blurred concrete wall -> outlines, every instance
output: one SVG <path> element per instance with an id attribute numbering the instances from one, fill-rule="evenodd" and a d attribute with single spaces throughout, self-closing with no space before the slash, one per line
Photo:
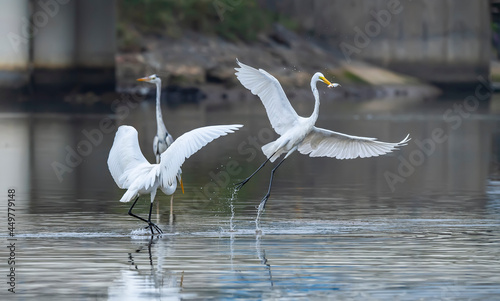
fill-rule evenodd
<path id="1" fill-rule="evenodd" d="M 1 0 L 0 5 L 3 9 L 0 9 L 0 21 L 1 19 L 0 29 L 0 88 L 17 88 L 21 87 L 27 83 L 29 79 L 28 68 L 29 70 L 29 46 L 28 42 L 14 32 L 24 32 L 28 29 L 21 16 L 28 16 L 28 0 L 23 0 L 13 1 Z"/>
<path id="2" fill-rule="evenodd" d="M 114 59 L 116 39 L 115 31 L 116 15 L 115 0 L 0 0 L 0 90 L 10 90 L 30 86 L 30 89 L 52 91 L 65 91 L 78 89 L 107 90 L 115 89 L 115 63 Z"/>
<path id="3" fill-rule="evenodd" d="M 488 0 L 320 0 L 311 1 L 291 0 L 259 0 L 262 5 L 291 17 L 308 33 L 323 39 L 339 56 L 347 60 L 361 59 L 436 83 L 468 83 L 477 82 L 478 75 L 488 79 L 491 45 L 490 34 L 490 9 Z"/>

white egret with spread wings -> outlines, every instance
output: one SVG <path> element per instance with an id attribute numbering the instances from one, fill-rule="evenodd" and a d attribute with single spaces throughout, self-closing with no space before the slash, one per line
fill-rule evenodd
<path id="1" fill-rule="evenodd" d="M 162 190 L 166 195 L 172 195 L 175 191 L 177 187 L 177 182 L 181 180 L 178 172 L 185 160 L 213 140 L 238 130 L 242 125 L 234 124 L 236 125 L 226 125 L 210 126 L 198 128 L 184 134 L 174 141 L 167 150 L 160 155 L 160 163 L 156 164 L 150 164 L 145 158 L 140 149 L 137 130 L 131 126 L 120 126 L 117 132 L 111 149 L 109 155 L 107 163 L 112 176 L 119 188 L 128 189 L 119 201 L 122 202 L 128 202 L 135 198 L 133 203 L 129 210 L 128 214 L 147 223 L 152 233 L 154 228 L 158 233 L 162 233 L 161 229 L 151 221 L 151 212 L 156 193 L 158 188 Z M 147 220 L 132 213 L 132 210 L 140 196 L 144 194 L 150 194 L 151 200 L 149 215 Z"/>
<path id="2" fill-rule="evenodd" d="M 316 84 L 320 82 L 326 83 L 330 89 L 341 85 L 334 83 L 330 83 L 322 73 L 318 72 L 313 75 L 310 85 L 315 101 L 314 109 L 311 117 L 301 117 L 295 112 L 278 80 L 273 76 L 264 70 L 251 67 L 237 61 L 239 68 L 235 68 L 237 77 L 242 85 L 260 98 L 265 108 L 272 127 L 280 137 L 274 141 L 262 146 L 262 150 L 267 159 L 256 171 L 243 181 L 237 184 L 236 189 L 239 190 L 246 183 L 269 161 L 273 162 L 283 154 L 285 154 L 284 158 L 272 169 L 268 191 L 262 200 L 258 208 L 258 217 L 264 209 L 271 192 L 272 183 L 275 171 L 293 152 L 297 151 L 311 157 L 330 157 L 340 159 L 349 159 L 373 157 L 386 154 L 406 144 L 410 139 L 408 134 L 401 142 L 393 143 L 378 141 L 374 138 L 353 136 L 321 128 L 315 126 L 319 113 L 319 107 L 320 103 L 318 90 Z"/>

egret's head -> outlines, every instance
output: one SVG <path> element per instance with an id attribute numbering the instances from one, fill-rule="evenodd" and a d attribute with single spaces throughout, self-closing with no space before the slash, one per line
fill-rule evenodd
<path id="1" fill-rule="evenodd" d="M 159 77 L 154 74 L 146 77 L 145 77 L 137 79 L 137 81 L 141 81 L 153 83 L 160 83 L 161 81 Z"/>
<path id="2" fill-rule="evenodd" d="M 324 75 L 320 72 L 317 72 L 313 77 L 314 82 L 320 81 L 328 85 L 329 88 L 334 88 L 342 85 L 339 84 L 337 83 L 332 83 L 326 79 Z"/>

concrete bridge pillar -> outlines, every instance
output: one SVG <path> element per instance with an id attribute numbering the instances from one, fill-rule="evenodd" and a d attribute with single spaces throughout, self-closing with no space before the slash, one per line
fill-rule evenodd
<path id="1" fill-rule="evenodd" d="M 11 89 L 16 89 L 27 85 L 29 78 L 28 67 L 29 69 L 29 44 L 27 39 L 29 28 L 27 24 L 28 8 L 28 0 L 0 0 L 0 18 L 1 22 L 0 27 L 0 90 Z"/>
<path id="2" fill-rule="evenodd" d="M 96 91 L 114 90 L 115 84 L 115 76 L 114 72 L 116 4 L 115 0 L 0 0 L 0 40 L 0 88 L 21 88 L 29 85 L 36 91 L 56 91 L 60 92 L 89 90 Z"/>
<path id="3" fill-rule="evenodd" d="M 455 88 L 459 86 L 474 87 L 483 79 L 488 79 L 489 71 L 491 42 L 490 1 L 486 0 L 420 0 L 416 1 L 404 0 L 317 0 L 313 1 L 291 0 L 257 0 L 261 5 L 285 14 L 293 18 L 307 31 L 324 40 L 338 57 L 348 62 L 352 60 L 363 60 L 443 86 L 449 85 Z"/>
<path id="4" fill-rule="evenodd" d="M 79 69 L 79 82 L 87 86 L 92 89 L 108 89 L 115 84 L 115 67 L 116 33 L 115 28 L 116 18 L 115 1 L 89 0 L 79 0 L 77 10 L 77 30 L 76 53 L 77 55 L 76 62 Z"/>
<path id="5" fill-rule="evenodd" d="M 32 19 L 34 28 L 33 35 L 33 82 L 36 89 L 63 89 L 71 87 L 76 84 L 76 59 L 75 55 L 76 49 L 76 12 L 77 2 L 73 0 L 59 2 L 55 1 L 45 1 L 41 0 L 32 7 L 33 11 Z M 51 3 L 44 9 L 41 3 Z"/>

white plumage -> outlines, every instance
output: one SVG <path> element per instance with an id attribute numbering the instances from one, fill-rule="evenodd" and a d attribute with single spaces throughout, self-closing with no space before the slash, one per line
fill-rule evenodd
<path id="1" fill-rule="evenodd" d="M 116 134 L 108 159 L 108 166 L 111 174 L 117 185 L 123 189 L 128 189 L 119 202 L 128 202 L 142 194 L 151 194 L 151 203 L 153 203 L 158 188 L 162 190 L 165 194 L 170 195 L 174 193 L 177 187 L 177 180 L 180 180 L 178 172 L 184 161 L 203 147 L 213 140 L 238 130 L 242 125 L 234 124 L 236 125 L 227 125 L 209 126 L 195 129 L 182 135 L 170 145 L 168 149 L 161 154 L 160 164 L 152 164 L 147 161 L 143 155 L 140 149 L 137 130 L 130 126 L 120 126 Z"/>
<path id="2" fill-rule="evenodd" d="M 378 141 L 374 138 L 353 136 L 324 129 L 315 127 L 311 131 L 299 145 L 298 150 L 300 153 L 308 155 L 311 157 L 330 157 L 338 159 L 350 159 L 374 157 L 385 154 L 397 149 L 397 147 L 405 145 L 410 139 L 408 134 L 402 141 L 395 143 L 391 143 Z"/>
<path id="3" fill-rule="evenodd" d="M 133 190 L 136 193 L 130 198 L 123 198 L 119 201 L 128 202 L 137 194 L 151 193 L 151 188 L 159 188 L 168 195 L 172 194 L 177 185 L 177 172 L 184 162 L 189 157 L 213 140 L 238 130 L 243 125 L 229 125 L 209 126 L 195 129 L 184 134 L 174 141 L 168 149 L 161 154 L 161 159 L 159 164 L 152 164 L 147 161 L 140 150 L 137 131 L 133 126 L 119 126 L 108 159 L 108 166 L 113 178 L 118 186 L 123 189 Z"/>
<path id="4" fill-rule="evenodd" d="M 231 125 L 209 126 L 196 129 L 184 134 L 174 141 L 170 147 L 161 155 L 161 161 L 160 165 L 162 182 L 164 186 L 176 183 L 176 179 L 177 171 L 187 158 L 188 158 L 210 142 L 222 136 L 232 133 L 244 125 L 235 124 Z"/>
<path id="5" fill-rule="evenodd" d="M 333 88 L 337 84 L 332 84 L 325 79 L 324 75 L 318 72 L 311 78 L 311 88 L 316 101 L 313 114 L 307 118 L 299 116 L 292 107 L 279 82 L 276 78 L 264 70 L 253 68 L 237 61 L 240 68 L 236 68 L 236 76 L 243 86 L 259 97 L 264 105 L 269 119 L 273 128 L 281 137 L 277 140 L 263 147 L 263 152 L 272 162 L 283 153 L 289 155 L 288 151 L 298 149 L 300 153 L 315 157 L 325 156 L 340 159 L 353 159 L 358 157 L 365 158 L 385 154 L 405 145 L 410 140 L 409 135 L 401 141 L 396 143 L 381 142 L 373 138 L 353 136 L 315 127 L 314 125 L 318 117 L 319 109 L 319 96 L 316 86 L 317 81 L 321 81 Z M 287 139 L 280 139 L 285 135 Z M 277 151 L 276 155 L 272 156 Z"/>
<path id="6" fill-rule="evenodd" d="M 260 98 L 265 107 L 269 119 L 273 128 L 279 135 L 283 135 L 287 131 L 294 125 L 295 125 L 299 117 L 288 100 L 278 80 L 273 76 L 264 70 L 260 69 L 258 70 L 237 61 L 237 62 L 241 68 L 234 68 L 237 70 L 236 75 L 242 85 Z"/>
<path id="7" fill-rule="evenodd" d="M 286 158 L 296 150 L 311 157 L 330 157 L 340 159 L 368 158 L 389 153 L 406 144 L 410 140 L 409 135 L 399 142 L 393 143 L 378 141 L 374 138 L 353 136 L 316 127 L 315 124 L 319 115 L 319 94 L 316 86 L 317 82 L 323 82 L 330 88 L 341 86 L 336 83 L 330 83 L 321 72 L 315 73 L 311 80 L 311 89 L 315 99 L 314 111 L 310 117 L 301 117 L 293 109 L 277 79 L 264 70 L 252 68 L 236 60 L 240 68 L 235 68 L 237 77 L 241 84 L 260 98 L 265 107 L 269 119 L 273 128 L 281 137 L 261 147 L 267 159 L 252 175 L 237 185 L 238 190 L 269 161 L 273 162 L 284 153 L 285 157 L 274 168 L 271 173 L 271 178 L 268 192 L 261 202 L 259 209 L 260 214 L 270 194 L 273 176 L 275 171 Z"/>

